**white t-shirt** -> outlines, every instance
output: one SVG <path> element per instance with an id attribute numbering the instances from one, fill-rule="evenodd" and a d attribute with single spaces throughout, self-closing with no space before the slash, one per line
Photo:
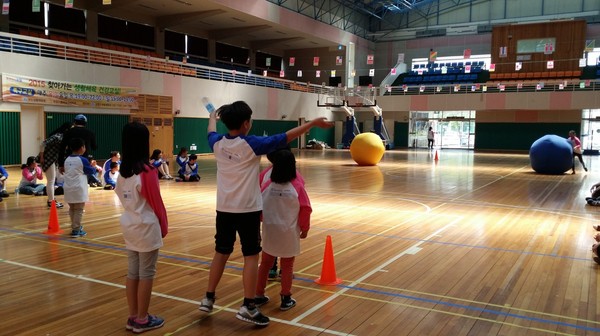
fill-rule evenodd
<path id="1" fill-rule="evenodd" d="M 261 136 L 240 136 L 232 137 L 212 132 L 208 134 L 208 142 L 215 155 L 217 166 L 217 201 L 216 210 L 231 213 L 242 213 L 258 211 L 262 210 L 262 201 L 259 183 L 260 161 L 260 155 L 266 154 L 276 149 L 284 147 L 287 143 L 287 135 L 283 133 L 267 137 Z"/>
<path id="2" fill-rule="evenodd" d="M 121 217 L 120 222 L 123 232 L 126 248 L 129 250 L 140 252 L 149 252 L 157 249 L 163 246 L 163 242 L 158 218 L 155 214 L 152 208 L 141 194 L 142 185 L 140 175 L 133 175 L 132 177 L 126 178 L 119 176 L 117 180 L 115 191 L 119 198 L 125 210 Z"/>

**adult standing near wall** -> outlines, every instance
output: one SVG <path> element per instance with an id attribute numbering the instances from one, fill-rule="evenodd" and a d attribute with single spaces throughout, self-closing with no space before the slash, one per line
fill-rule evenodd
<path id="1" fill-rule="evenodd" d="M 59 166 L 62 167 L 66 157 L 71 154 L 71 150 L 68 147 L 68 145 L 73 138 L 80 138 L 85 142 L 86 151 L 81 155 L 91 161 L 91 157 L 89 154 L 88 150 L 96 150 L 97 146 L 95 133 L 86 127 L 87 123 L 87 118 L 84 114 L 79 114 L 74 117 L 73 127 L 66 132 L 64 134 L 61 145 L 61 158 L 59 162 Z"/>
<path id="2" fill-rule="evenodd" d="M 582 150 L 581 143 L 580 139 L 576 136 L 576 132 L 574 130 L 570 130 L 572 131 L 569 131 L 569 135 L 568 140 L 570 141 L 573 148 L 573 155 L 572 174 L 575 174 L 575 158 L 577 157 L 579 160 L 584 170 L 587 172 L 588 170 L 583 160 L 582 155 Z"/>
<path id="3" fill-rule="evenodd" d="M 428 132 L 428 137 L 427 135 L 428 143 L 428 147 L 429 149 L 433 149 L 435 134 L 432 127 L 429 127 Z"/>
<path id="4" fill-rule="evenodd" d="M 55 201 L 55 182 L 56 178 L 57 164 L 63 152 L 62 141 L 65 133 L 72 127 L 71 123 L 66 122 L 48 136 L 49 137 L 42 142 L 39 158 L 40 164 L 43 171 L 46 176 L 47 181 L 47 185 L 46 189 L 48 198 L 47 204 L 50 208 L 54 199 Z M 62 208 L 63 204 L 59 202 L 56 202 L 56 208 Z"/>

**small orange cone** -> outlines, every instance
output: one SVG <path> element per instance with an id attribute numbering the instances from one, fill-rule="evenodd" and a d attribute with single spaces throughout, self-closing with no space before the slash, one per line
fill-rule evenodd
<path id="1" fill-rule="evenodd" d="M 48 229 L 43 233 L 45 234 L 49 234 L 53 235 L 62 234 L 64 230 L 60 230 L 58 219 L 58 217 L 55 200 L 52 200 L 49 218 L 48 225 Z"/>
<path id="2" fill-rule="evenodd" d="M 438 153 L 436 149 L 434 160 L 437 161 L 438 161 Z"/>
<path id="3" fill-rule="evenodd" d="M 343 279 L 337 278 L 336 274 L 332 243 L 331 235 L 327 235 L 324 255 L 321 274 L 321 277 L 315 280 L 316 283 L 322 285 L 336 285 L 341 283 Z"/>

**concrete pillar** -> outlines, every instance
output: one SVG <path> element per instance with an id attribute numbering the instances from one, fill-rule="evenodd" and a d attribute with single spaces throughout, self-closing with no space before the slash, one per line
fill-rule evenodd
<path id="1" fill-rule="evenodd" d="M 0 31 L 5 32 L 9 32 L 9 15 L 0 15 Z"/>
<path id="2" fill-rule="evenodd" d="M 93 11 L 87 10 L 85 11 L 86 25 L 86 37 L 87 41 L 92 42 L 98 42 L 98 13 Z"/>
<path id="3" fill-rule="evenodd" d="M 249 52 L 250 64 L 249 65 L 251 70 L 254 72 L 256 69 L 256 50 L 250 49 L 249 48 Z"/>
<path id="4" fill-rule="evenodd" d="M 159 57 L 164 58 L 165 56 L 165 33 L 164 28 L 160 27 L 155 27 L 155 32 L 154 41 L 155 51 L 158 55 Z"/>
<path id="5" fill-rule="evenodd" d="M 209 37 L 208 42 L 208 61 L 213 64 L 216 64 L 216 40 L 214 39 L 210 39 Z"/>

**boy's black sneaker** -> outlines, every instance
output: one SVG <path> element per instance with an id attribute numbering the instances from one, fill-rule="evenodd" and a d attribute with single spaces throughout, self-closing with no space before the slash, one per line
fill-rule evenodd
<path id="1" fill-rule="evenodd" d="M 250 309 L 246 306 L 241 306 L 240 309 L 236 315 L 236 317 L 240 320 L 258 325 L 265 326 L 269 324 L 269 318 L 261 313 L 258 308 Z"/>
<path id="2" fill-rule="evenodd" d="M 201 303 L 198 309 L 201 311 L 208 313 L 212 312 L 215 300 L 207 297 L 206 297 L 201 300 Z"/>
<path id="3" fill-rule="evenodd" d="M 255 302 L 256 307 L 257 306 L 261 306 L 269 302 L 270 300 L 271 299 L 267 296 L 258 296 L 254 298 Z"/>
<path id="4" fill-rule="evenodd" d="M 296 305 L 296 301 L 292 298 L 291 299 L 291 295 L 287 296 L 281 295 L 281 301 L 280 310 L 285 311 L 286 311 L 292 308 Z"/>

